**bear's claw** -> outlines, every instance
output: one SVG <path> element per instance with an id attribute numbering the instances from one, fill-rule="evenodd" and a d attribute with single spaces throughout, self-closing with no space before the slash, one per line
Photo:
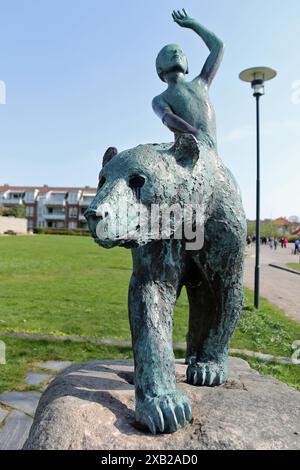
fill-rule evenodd
<path id="1" fill-rule="evenodd" d="M 192 415 L 190 405 L 188 399 L 178 391 L 171 394 L 168 394 L 155 397 L 147 397 L 142 401 L 137 402 L 136 413 L 136 420 L 143 426 L 149 429 L 152 434 L 167 433 L 174 433 L 180 428 L 185 426 L 192 419 Z"/>
<path id="2" fill-rule="evenodd" d="M 197 386 L 209 386 L 211 387 L 220 385 L 227 381 L 227 364 L 214 362 L 195 362 L 197 363 L 190 364 L 187 370 L 187 383 Z"/>

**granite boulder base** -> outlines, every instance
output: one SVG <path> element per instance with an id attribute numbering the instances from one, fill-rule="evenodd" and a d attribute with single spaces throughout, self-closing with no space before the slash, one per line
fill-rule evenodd
<path id="1" fill-rule="evenodd" d="M 273 378 L 262 376 L 251 369 L 245 361 L 235 358 L 229 358 L 229 378 L 225 384 L 219 387 L 194 387 L 185 383 L 186 367 L 182 361 L 176 361 L 176 377 L 178 389 L 189 397 L 194 419 L 189 425 L 174 434 L 154 436 L 137 425 L 134 412 L 135 404 L 133 378 L 133 363 L 129 361 L 97 361 L 70 367 L 57 377 L 48 387 L 41 398 L 29 436 L 23 449 L 50 449 L 115 450 L 226 449 L 300 449 L 300 393 Z"/>

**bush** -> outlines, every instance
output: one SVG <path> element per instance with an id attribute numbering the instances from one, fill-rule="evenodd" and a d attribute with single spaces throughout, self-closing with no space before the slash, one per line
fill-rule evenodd
<path id="1" fill-rule="evenodd" d="M 90 236 L 90 234 L 89 230 L 85 229 L 77 229 L 57 228 L 44 228 L 36 227 L 32 231 L 36 234 L 55 235 L 59 235 L 80 236 Z"/>
<path id="2" fill-rule="evenodd" d="M 20 205 L 16 205 L 9 208 L 0 208 L 0 216 L 11 217 L 21 218 L 25 218 L 26 216 L 25 207 Z"/>

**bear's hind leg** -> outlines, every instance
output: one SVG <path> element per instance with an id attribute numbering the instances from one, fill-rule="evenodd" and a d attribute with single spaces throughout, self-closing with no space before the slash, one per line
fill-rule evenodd
<path id="1" fill-rule="evenodd" d="M 188 364 L 187 375 L 187 383 L 194 385 L 198 385 L 215 386 L 225 382 L 227 378 L 227 346 L 220 348 L 219 336 L 212 334 L 218 324 L 217 313 L 217 306 L 215 299 L 211 293 L 211 289 L 206 282 L 202 286 L 197 288 L 187 287 L 187 290 L 190 306 L 189 332 L 187 338 L 187 346 L 186 363 Z M 210 344 L 209 349 L 207 342 L 210 337 Z"/>
<path id="2" fill-rule="evenodd" d="M 193 385 L 198 385 L 215 386 L 224 383 L 227 379 L 227 365 L 229 344 L 241 311 L 243 303 L 243 285 L 241 279 L 232 279 L 216 291 L 216 301 L 210 304 L 210 309 L 207 300 L 207 296 L 203 297 L 202 292 L 189 292 L 190 303 L 192 298 L 192 302 L 189 339 L 187 353 L 187 362 L 189 365 L 187 371 L 187 382 Z M 199 306 L 204 304 L 205 306 L 202 311 L 197 310 Z"/>
<path id="3" fill-rule="evenodd" d="M 220 262 L 217 270 L 208 269 L 209 263 L 206 263 L 206 268 L 203 278 L 197 287 L 186 286 L 190 305 L 190 312 L 189 331 L 187 339 L 187 352 L 186 361 L 189 365 L 187 371 L 187 382 L 193 385 L 217 386 L 227 381 L 227 365 L 229 344 L 242 309 L 244 299 L 243 280 L 243 245 L 232 251 L 223 270 Z"/>

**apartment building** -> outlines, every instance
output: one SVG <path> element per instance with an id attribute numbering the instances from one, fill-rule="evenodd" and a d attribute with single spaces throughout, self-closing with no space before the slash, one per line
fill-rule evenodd
<path id="1" fill-rule="evenodd" d="M 26 217 L 28 221 L 28 228 L 38 227 L 61 228 L 87 228 L 87 224 L 83 214 L 96 194 L 96 188 L 84 187 L 85 188 L 63 187 L 50 187 L 46 185 L 39 187 L 13 186 L 5 185 L 0 187 L 0 207 L 11 207 L 17 205 L 22 205 L 25 207 Z"/>

